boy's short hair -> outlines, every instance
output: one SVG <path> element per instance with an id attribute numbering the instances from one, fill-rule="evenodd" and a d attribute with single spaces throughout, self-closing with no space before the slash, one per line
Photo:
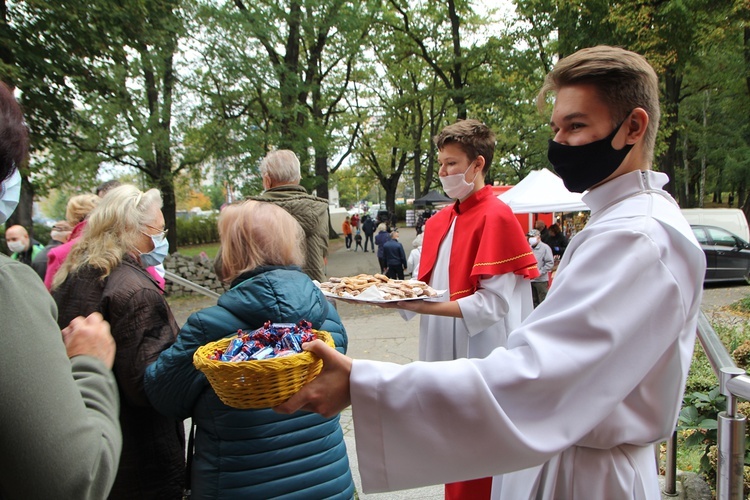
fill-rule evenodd
<path id="1" fill-rule="evenodd" d="M 495 142 L 495 135 L 490 128 L 478 120 L 472 119 L 466 119 L 447 126 L 434 138 L 434 142 L 438 150 L 442 150 L 445 145 L 450 144 L 458 144 L 468 157 L 470 161 L 474 161 L 479 155 L 483 156 L 485 163 L 482 174 L 486 174 L 490 166 L 494 156 Z"/>
<path id="2" fill-rule="evenodd" d="M 547 93 L 559 91 L 563 87 L 580 84 L 588 84 L 595 87 L 601 100 L 610 110 L 614 127 L 634 109 L 639 107 L 645 110 L 650 118 L 643 140 L 644 160 L 648 165 L 652 164 L 654 148 L 660 117 L 658 78 L 654 70 L 645 58 L 639 54 L 616 47 L 601 45 L 580 50 L 560 60 L 546 77 L 544 84 L 537 97 L 537 105 L 540 110 L 544 111 Z"/>

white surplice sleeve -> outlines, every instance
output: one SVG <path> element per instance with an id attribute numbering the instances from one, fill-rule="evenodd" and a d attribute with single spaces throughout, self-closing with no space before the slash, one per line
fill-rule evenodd
<path id="1" fill-rule="evenodd" d="M 578 234 L 568 249 L 552 289 L 547 298 L 508 339 L 508 348 L 497 348 L 486 358 L 400 365 L 355 359 L 351 375 L 351 395 L 358 457 L 364 492 L 377 492 L 496 475 L 540 464 L 573 445 L 610 449 L 622 443 L 643 444 L 658 441 L 671 433 L 680 404 L 681 389 L 689 367 L 695 332 L 695 315 L 701 299 L 695 285 L 702 282 L 702 269 L 693 244 L 671 241 L 669 231 L 650 218 L 639 227 Z"/>
<path id="2" fill-rule="evenodd" d="M 510 312 L 514 320 L 506 322 L 512 328 L 516 328 L 532 309 L 532 296 L 529 282 L 522 277 L 511 273 L 491 276 L 480 279 L 478 290 L 471 295 L 457 300 L 462 313 L 464 325 L 468 334 L 472 336 L 503 320 Z"/>

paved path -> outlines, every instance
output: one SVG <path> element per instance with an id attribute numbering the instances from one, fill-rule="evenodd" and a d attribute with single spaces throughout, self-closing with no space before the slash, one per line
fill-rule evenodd
<path id="1" fill-rule="evenodd" d="M 395 311 L 366 305 L 357 305 L 338 302 L 338 310 L 349 336 L 349 355 L 354 358 L 365 358 L 403 364 L 415 360 L 418 354 L 418 317 L 406 323 Z M 384 494 L 363 494 L 356 455 L 351 409 L 347 409 L 340 416 L 355 482 L 361 499 L 443 499 L 443 486 L 434 486 Z M 375 254 L 349 251 L 344 248 L 343 240 L 331 242 L 329 259 L 326 272 L 327 276 L 348 276 L 363 273 L 371 274 L 380 271 Z M 704 312 L 709 312 L 750 295 L 750 286 L 740 284 L 724 287 L 711 286 L 704 291 Z M 208 298 L 199 297 L 187 299 L 174 299 L 170 301 L 178 323 L 182 324 L 192 312 L 216 303 Z M 400 240 L 408 257 L 416 233 L 413 228 L 399 228 Z"/>

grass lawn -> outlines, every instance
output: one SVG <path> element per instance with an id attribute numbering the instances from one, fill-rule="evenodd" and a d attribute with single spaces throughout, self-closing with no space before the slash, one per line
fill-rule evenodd
<path id="1" fill-rule="evenodd" d="M 190 257 L 198 256 L 201 252 L 205 252 L 209 258 L 214 259 L 217 253 L 219 246 L 219 242 L 201 245 L 180 246 L 177 253 L 183 256 Z"/>

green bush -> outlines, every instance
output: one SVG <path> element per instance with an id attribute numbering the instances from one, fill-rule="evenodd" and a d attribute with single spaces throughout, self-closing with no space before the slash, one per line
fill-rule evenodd
<path id="1" fill-rule="evenodd" d="M 206 216 L 194 216 L 186 219 L 178 218 L 176 222 L 177 230 L 177 242 L 178 246 L 197 245 L 218 242 L 219 238 L 217 220 L 219 215 L 213 214 Z"/>

